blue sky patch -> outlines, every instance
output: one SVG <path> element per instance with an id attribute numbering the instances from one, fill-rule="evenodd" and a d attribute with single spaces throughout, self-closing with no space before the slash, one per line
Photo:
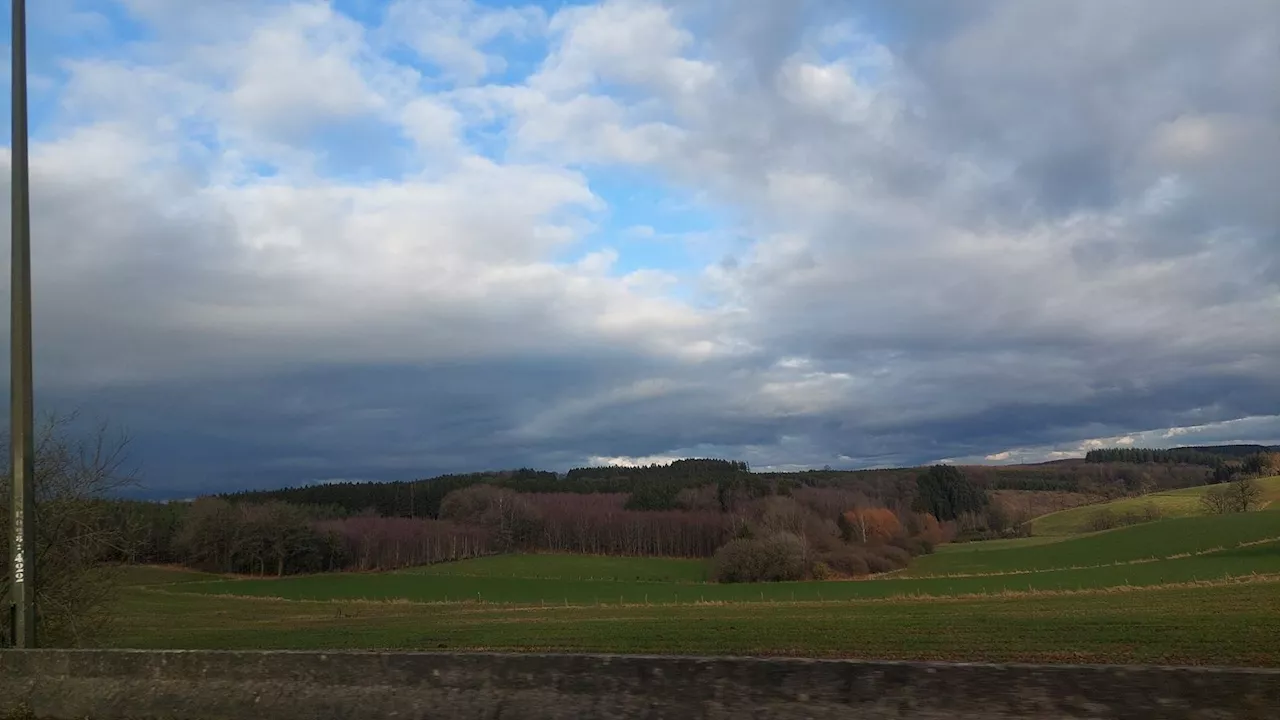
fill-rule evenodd
<path id="1" fill-rule="evenodd" d="M 652 173 L 637 169 L 612 168 L 588 173 L 591 188 L 609 207 L 598 219 L 600 228 L 588 237 L 582 246 L 574 249 L 574 255 L 586 254 L 610 247 L 619 253 L 613 271 L 621 276 L 644 268 L 679 273 L 695 272 L 708 262 L 687 240 L 691 236 L 714 233 L 724 226 L 725 214 L 697 201 L 688 193 L 664 183 Z"/>

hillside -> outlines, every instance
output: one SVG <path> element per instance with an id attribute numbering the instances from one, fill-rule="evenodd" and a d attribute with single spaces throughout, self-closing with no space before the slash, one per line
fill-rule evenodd
<path id="1" fill-rule="evenodd" d="M 1118 499 L 1105 503 L 1082 506 L 1044 515 L 1031 521 L 1031 532 L 1033 536 L 1068 536 L 1088 532 L 1092 529 L 1091 522 L 1100 513 L 1108 512 L 1118 517 L 1131 513 L 1142 515 L 1150 507 L 1157 508 L 1159 518 L 1177 518 L 1201 515 L 1201 498 L 1213 485 L 1201 486 Z M 1256 481 L 1263 490 L 1262 508 L 1280 504 L 1280 476 Z"/>
<path id="2" fill-rule="evenodd" d="M 1280 607 L 1280 509 L 1241 514 L 1178 518 L 1074 537 L 1038 537 L 944 546 L 903 572 L 856 580 L 709 583 L 713 562 L 705 559 L 518 552 L 385 572 L 338 572 L 275 578 L 249 578 L 154 568 L 128 568 L 109 645 L 128 648 L 203 647 L 222 649 L 305 648 L 516 650 L 877 657 L 911 660 L 1095 662 L 1280 666 L 1280 629 L 1271 621 Z"/>
<path id="3" fill-rule="evenodd" d="M 1169 519 L 1061 539 L 1055 542 L 1021 542 L 970 553 L 941 553 L 918 558 L 904 574 L 914 576 L 1045 571 L 1184 557 L 1217 549 L 1232 548 L 1245 544 L 1280 540 L 1280 510 Z"/>

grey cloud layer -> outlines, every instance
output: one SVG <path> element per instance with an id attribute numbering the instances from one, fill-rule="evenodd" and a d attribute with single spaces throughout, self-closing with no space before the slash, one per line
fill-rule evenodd
<path id="1" fill-rule="evenodd" d="M 152 66 L 106 59 L 74 64 L 64 112 L 79 125 L 37 148 L 38 326 L 44 402 L 88 406 L 133 427 L 155 485 L 180 491 L 340 477 L 390 477 L 519 465 L 562 467 L 598 458 L 724 453 L 762 466 L 891 464 L 966 457 L 1272 413 L 1280 397 L 1280 330 L 1280 215 L 1272 196 L 1280 181 L 1280 8 L 1268 0 L 1057 2 L 750 3 L 719 24 L 725 4 L 616 1 L 557 14 L 398 2 L 389 14 L 397 25 L 370 31 L 320 5 L 243 4 L 196 27 L 157 2 L 130 3 L 158 32 Z M 727 233 L 751 240 L 693 278 L 617 277 L 602 255 L 577 264 L 553 261 L 581 241 L 603 208 L 590 186 L 596 170 L 643 167 L 736 220 Z M 310 141 L 286 129 L 355 119 L 413 141 L 419 164 L 377 183 L 331 177 Z M 485 84 L 503 63 L 484 48 L 492 38 L 547 34 L 552 54 L 523 85 Z M 442 92 L 385 52 L 396 41 L 425 54 L 458 85 Z M 487 160 L 460 140 L 465 126 L 507 125 L 506 155 Z M 313 67 L 317 80 L 275 92 L 281 78 L 263 69 L 291 65 Z M 230 43 L 263 56 L 235 66 L 216 60 Z M 684 283 L 697 305 L 663 295 L 666 282 Z M 260 161 L 281 171 L 266 181 L 247 172 Z M 214 141 L 192 145 L 191 127 L 210 128 Z"/>

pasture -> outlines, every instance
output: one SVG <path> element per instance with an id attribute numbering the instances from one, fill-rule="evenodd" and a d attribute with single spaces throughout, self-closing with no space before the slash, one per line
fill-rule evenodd
<path id="1" fill-rule="evenodd" d="M 1201 498 L 1212 486 L 1195 487 L 1119 499 L 1105 503 L 1081 506 L 1041 516 L 1030 521 L 1032 535 L 1056 537 L 1072 535 L 1089 532 L 1090 522 L 1099 512 L 1108 511 L 1119 517 L 1131 512 L 1141 515 L 1150 504 L 1159 509 L 1161 517 L 1166 519 L 1198 516 L 1202 514 Z M 1280 507 L 1280 476 L 1255 481 L 1262 490 L 1262 510 Z"/>
<path id="2" fill-rule="evenodd" d="M 1060 591 L 1171 584 L 1280 573 L 1280 512 L 1271 511 L 1228 516 L 1183 518 L 1145 524 L 1037 545 L 1001 545 L 968 553 L 948 552 L 917 558 L 906 572 L 857 581 L 726 584 L 705 583 L 705 561 L 652 558 L 613 558 L 553 555 L 510 555 L 437 565 L 406 571 L 373 574 L 347 573 L 264 579 L 224 579 L 175 585 L 169 592 L 317 601 L 340 600 L 402 601 L 436 603 L 468 602 L 535 606 L 582 605 L 679 604 L 693 602 L 779 602 L 870 599 L 909 596 L 940 597 L 1032 591 Z"/>
<path id="3" fill-rule="evenodd" d="M 1028 542 L 1013 542 L 1002 546 L 992 545 L 970 553 L 940 553 L 916 559 L 908 570 L 908 574 L 915 576 L 1021 572 L 1090 567 L 1166 559 L 1230 549 L 1246 543 L 1256 543 L 1268 540 L 1280 541 L 1280 511 L 1264 511 L 1224 516 L 1186 517 L 1135 525 L 1046 542 L 1034 537 Z M 970 543 L 986 547 L 988 543 Z"/>
<path id="4" fill-rule="evenodd" d="M 707 562 L 696 560 L 545 555 L 505 555 L 391 573 L 354 573 L 263 579 L 230 578 L 153 568 L 131 570 L 133 585 L 122 594 L 112 644 L 120 647 L 489 649 L 790 655 L 900 659 L 1066 662 L 1149 662 L 1280 666 L 1280 511 L 1227 516 L 1179 518 L 1050 542 L 979 544 L 920 558 L 907 572 L 865 580 L 724 585 L 705 582 Z"/>

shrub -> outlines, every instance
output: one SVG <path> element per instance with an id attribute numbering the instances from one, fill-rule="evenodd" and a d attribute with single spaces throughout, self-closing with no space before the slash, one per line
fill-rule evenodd
<path id="1" fill-rule="evenodd" d="M 825 562 L 820 560 L 814 562 L 811 571 L 811 575 L 814 580 L 827 580 L 833 578 L 835 574 L 834 570 Z"/>
<path id="2" fill-rule="evenodd" d="M 765 559 L 765 571 L 762 576 L 761 580 L 798 580 L 803 578 L 807 567 L 808 549 L 803 539 L 791 533 L 779 533 L 762 540 Z"/>
<path id="3" fill-rule="evenodd" d="M 911 537 L 899 536 L 890 540 L 889 545 L 904 550 L 912 557 L 931 553 L 933 550 L 933 546 L 923 539 L 918 537 Z"/>
<path id="4" fill-rule="evenodd" d="M 748 538 L 740 538 L 728 542 L 715 553 L 712 562 L 712 577 L 720 583 L 749 582 L 759 574 L 759 541 Z"/>
<path id="5" fill-rule="evenodd" d="M 1088 520 L 1088 529 L 1091 531 L 1100 531 L 1114 528 L 1118 526 L 1119 522 L 1114 513 L 1110 509 L 1106 509 L 1093 513 Z"/>
<path id="6" fill-rule="evenodd" d="M 865 552 L 860 548 L 846 546 L 820 556 L 820 561 L 836 574 L 849 577 L 861 577 L 871 574 L 865 556 Z"/>
<path id="7" fill-rule="evenodd" d="M 869 550 L 865 555 L 865 561 L 868 567 L 870 573 L 875 574 L 890 572 L 905 567 L 905 563 L 895 563 L 893 559 L 882 553 L 886 548 L 882 547 Z"/>
<path id="8" fill-rule="evenodd" d="M 803 540 L 792 533 L 776 533 L 759 539 L 740 539 L 731 541 L 718 550 L 713 560 L 713 576 L 719 583 L 800 580 L 808 568 L 806 563 L 807 549 Z"/>
<path id="9" fill-rule="evenodd" d="M 891 562 L 895 564 L 895 569 L 902 568 L 910 564 L 912 557 L 908 551 L 899 547 L 892 545 L 886 545 L 871 549 L 876 553 L 886 558 Z"/>

